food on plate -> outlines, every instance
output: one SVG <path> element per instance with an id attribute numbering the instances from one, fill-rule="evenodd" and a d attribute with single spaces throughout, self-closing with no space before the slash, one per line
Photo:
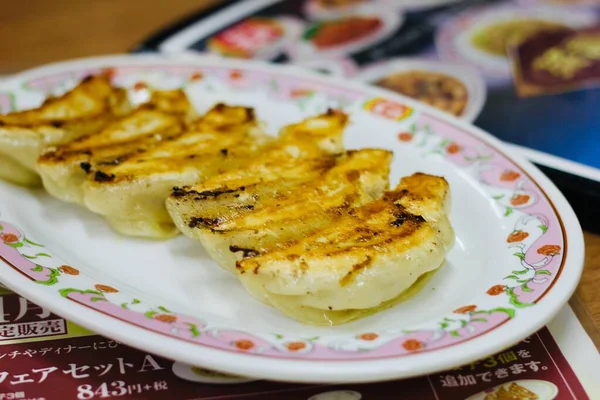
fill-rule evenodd
<path id="1" fill-rule="evenodd" d="M 256 151 L 271 141 L 272 137 L 262 132 L 259 128 L 252 109 L 242 107 L 217 104 L 198 120 L 192 123 L 184 133 L 173 138 L 164 140 L 154 147 L 132 155 L 124 160 L 117 162 L 105 162 L 89 171 L 87 178 L 83 185 L 83 201 L 86 207 L 96 213 L 103 215 L 116 230 L 126 235 L 156 238 L 164 238 L 177 235 L 178 231 L 169 216 L 165 207 L 165 201 L 174 186 L 189 185 L 214 175 L 238 168 L 250 158 L 256 157 Z"/>
<path id="2" fill-rule="evenodd" d="M 207 47 L 210 51 L 227 57 L 244 58 L 253 58 L 255 54 L 283 38 L 285 34 L 285 29 L 283 25 L 275 19 L 259 17 L 255 17 L 246 20 L 225 30 L 210 38 L 207 42 Z"/>
<path id="3" fill-rule="evenodd" d="M 412 71 L 400 72 L 389 75 L 375 82 L 376 85 L 419 100 L 456 116 L 460 116 L 463 112 L 468 101 L 468 92 L 466 86 L 459 80 L 451 76 L 441 73 L 417 70 L 410 70 Z"/>
<path id="4" fill-rule="evenodd" d="M 316 47 L 323 50 L 342 45 L 359 40 L 372 34 L 378 30 L 383 26 L 382 20 L 375 16 L 351 16 L 346 18 L 318 23 L 311 27 L 304 33 L 303 38 L 309 41 Z"/>
<path id="5" fill-rule="evenodd" d="M 258 220 L 264 207 L 285 207 L 292 208 L 295 200 L 290 194 L 293 189 L 313 181 L 317 182 L 321 175 L 335 167 L 343 159 L 342 135 L 347 122 L 347 115 L 330 109 L 327 113 L 284 127 L 275 141 L 262 148 L 260 156 L 236 169 L 215 176 L 188 187 L 176 187 L 167 202 L 167 208 L 175 223 L 182 232 L 193 238 L 200 239 L 216 261 L 225 268 L 234 271 L 235 263 L 244 252 L 249 240 L 253 240 L 253 247 L 270 239 L 264 235 L 273 235 L 273 240 L 287 232 L 275 232 L 267 226 L 254 232 L 249 226 L 261 224 Z M 280 214 L 273 217 L 274 221 L 285 215 Z M 249 229 L 244 229 L 244 222 Z M 257 214 L 253 220 L 254 210 Z M 240 224 L 236 230 L 236 223 Z"/>
<path id="6" fill-rule="evenodd" d="M 99 75 L 86 78 L 73 89 L 58 97 L 49 97 L 37 108 L 0 115 L 0 178 L 20 184 L 32 186 L 40 184 L 40 179 L 36 169 L 36 160 L 46 146 L 64 143 L 101 129 L 118 117 L 128 111 L 130 107 L 125 90 L 112 85 L 108 76 Z"/>
<path id="7" fill-rule="evenodd" d="M 492 393 L 486 394 L 484 400 L 535 400 L 540 399 L 538 395 L 524 387 L 514 382 L 502 385 L 501 385 L 494 389 Z"/>
<path id="8" fill-rule="evenodd" d="M 153 90 L 148 101 L 131 109 L 124 90 L 113 88 L 105 76 L 88 78 L 62 98 L 46 101 L 40 109 L 5 115 L 3 127 L 40 121 L 62 121 L 56 128 L 65 130 L 59 141 L 42 141 L 36 149 L 39 155 L 31 170 L 38 170 L 47 191 L 58 199 L 82 205 L 106 218 L 116 231 L 133 237 L 166 238 L 182 233 L 200 241 L 213 259 L 238 277 L 250 294 L 300 322 L 318 325 L 333 325 L 347 322 L 389 307 L 417 293 L 442 262 L 455 237 L 447 216 L 449 188 L 444 178 L 418 173 L 403 179 L 393 191 L 388 186 L 392 151 L 372 148 L 343 150 L 343 133 L 350 120 L 346 112 L 330 109 L 326 112 L 283 127 L 276 138 L 263 132 L 252 108 L 217 103 L 199 118 L 183 90 Z"/>
<path id="9" fill-rule="evenodd" d="M 105 165 L 119 164 L 138 153 L 149 149 L 164 141 L 173 139 L 183 133 L 188 122 L 194 117 L 195 113 L 184 92 L 180 90 L 154 91 L 149 101 L 136 108 L 99 131 L 61 145 L 49 147 L 38 159 L 37 166 L 45 188 L 50 194 L 64 201 L 83 204 L 83 185 L 89 173 L 101 168 Z"/>
<path id="10" fill-rule="evenodd" d="M 260 160 L 241 170 L 215 177 L 190 188 L 176 189 L 167 202 L 167 207 L 180 230 L 190 237 L 200 240 L 207 251 L 220 265 L 234 273 L 236 269 L 236 262 L 245 257 L 266 252 L 282 243 L 304 236 L 334 223 L 353 209 L 380 196 L 388 187 L 389 166 L 392 156 L 390 150 L 368 149 L 325 154 L 321 151 L 301 157 L 280 156 L 278 148 L 275 152 L 264 152 Z"/>
<path id="11" fill-rule="evenodd" d="M 475 47 L 494 56 L 506 57 L 508 47 L 518 45 L 527 39 L 541 32 L 566 29 L 564 25 L 557 22 L 551 21 L 532 19 L 519 19 L 515 20 L 499 22 L 488 26 L 476 33 L 472 38 L 472 42 Z"/>
<path id="12" fill-rule="evenodd" d="M 454 240 L 453 230 L 448 219 L 449 186 L 444 178 L 417 173 L 403 179 L 394 190 L 385 192 L 382 197 L 351 210 L 321 229 L 286 243 L 280 243 L 276 248 L 261 254 L 250 254 L 237 263 L 238 276 L 245 287 L 254 297 L 280 310 L 290 317 L 304 323 L 319 325 L 333 325 L 348 322 L 388 307 L 416 292 L 429 272 L 436 270 L 442 263 Z"/>

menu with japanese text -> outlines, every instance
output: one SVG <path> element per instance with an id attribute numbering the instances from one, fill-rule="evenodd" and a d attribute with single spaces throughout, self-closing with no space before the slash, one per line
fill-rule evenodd
<path id="1" fill-rule="evenodd" d="M 139 47 L 138 51 L 198 51 L 231 58 L 255 59 L 278 63 L 288 63 L 376 85 L 414 98 L 469 121 L 504 141 L 540 151 L 591 167 L 596 180 L 600 180 L 600 143 L 596 136 L 598 124 L 595 111 L 600 93 L 600 0 L 244 0 L 219 3 L 219 9 L 208 12 L 181 26 L 176 26 L 149 39 Z"/>
<path id="2" fill-rule="evenodd" d="M 179 400 L 206 399 L 228 399 L 353 400 L 366 399 L 465 400 L 534 399 L 538 400 L 563 399 L 600 399 L 600 356 L 574 315 L 568 307 L 547 327 L 525 339 L 514 347 L 459 368 L 413 379 L 367 384 L 312 385 L 271 382 L 229 375 L 176 362 L 128 347 L 116 341 L 97 335 L 62 318 L 12 292 L 0 292 L 0 400 L 131 399 L 168 399 Z"/>

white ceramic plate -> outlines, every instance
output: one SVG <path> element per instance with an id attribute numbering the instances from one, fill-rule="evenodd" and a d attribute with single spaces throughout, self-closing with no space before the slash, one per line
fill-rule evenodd
<path id="1" fill-rule="evenodd" d="M 464 86 L 468 94 L 468 102 L 459 118 L 469 121 L 473 121 L 479 114 L 485 102 L 486 96 L 486 87 L 485 82 L 479 74 L 477 70 L 465 65 L 455 64 L 442 62 L 435 60 L 430 60 L 414 58 L 395 58 L 378 63 L 363 69 L 354 79 L 368 83 L 373 83 L 391 74 L 412 71 L 423 71 L 444 74 L 460 81 Z"/>
<path id="2" fill-rule="evenodd" d="M 344 139 L 348 148 L 380 146 L 395 151 L 391 179 L 394 186 L 402 176 L 418 171 L 446 176 L 452 190 L 451 220 L 458 238 L 445 263 L 416 297 L 387 311 L 337 328 L 303 326 L 251 298 L 234 278 L 209 259 L 198 243 L 185 237 L 162 242 L 133 239 L 115 234 L 103 219 L 83 209 L 53 199 L 42 190 L 28 190 L 0 182 L 0 280 L 20 294 L 62 316 L 123 343 L 186 363 L 239 375 L 290 381 L 319 382 L 375 381 L 430 373 L 473 361 L 510 346 L 542 327 L 570 297 L 581 275 L 584 250 L 581 229 L 571 207 L 551 182 L 529 163 L 509 153 L 498 140 L 464 122 L 387 91 L 290 67 L 219 59 L 144 55 L 88 59 L 47 66 L 21 74 L 0 85 L 0 106 L 4 111 L 35 106 L 48 94 L 66 90 L 87 74 L 111 67 L 116 84 L 132 87 L 140 80 L 157 87 L 184 87 L 200 112 L 219 101 L 253 106 L 270 133 L 282 126 L 333 107 L 343 107 L 352 117 Z"/>

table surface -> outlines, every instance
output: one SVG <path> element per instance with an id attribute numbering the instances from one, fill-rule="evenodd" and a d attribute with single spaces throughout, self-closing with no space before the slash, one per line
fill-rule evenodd
<path id="1" fill-rule="evenodd" d="M 176 20 L 217 2 L 220 0 L 176 0 L 148 2 L 141 0 L 112 0 L 92 1 L 70 0 L 30 0 L 28 1 L 8 1 L 3 4 L 0 16 L 0 54 L 5 55 L 0 58 L 0 75 L 12 73 L 44 63 L 73 58 L 105 54 L 125 53 L 148 35 Z M 576 293 L 571 300 L 571 305 L 599 349 L 600 343 L 600 235 L 585 232 L 586 250 L 585 267 L 582 279 Z"/>

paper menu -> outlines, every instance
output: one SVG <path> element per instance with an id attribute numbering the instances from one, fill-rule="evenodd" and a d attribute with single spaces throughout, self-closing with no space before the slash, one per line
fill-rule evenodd
<path id="1" fill-rule="evenodd" d="M 279 63 L 289 63 L 373 84 L 388 80 L 387 87 L 457 114 L 506 142 L 561 158 L 561 163 L 537 156 L 531 159 L 600 181 L 599 143 L 596 139 L 597 123 L 594 112 L 600 94 L 597 44 L 600 39 L 600 8 L 596 2 L 541 0 L 342 0 L 334 2 L 322 0 L 245 0 L 234 2 L 224 2 L 213 12 L 207 11 L 182 26 L 175 26 L 154 36 L 138 47 L 137 51 L 157 51 L 171 53 L 191 50 L 225 57 L 250 58 Z M 565 33 L 550 44 L 532 46 L 527 40 L 535 40 L 535 34 L 543 31 Z M 540 59 L 535 66 L 525 68 L 511 56 L 514 51 Z M 547 78 L 551 75 L 563 76 L 564 68 L 555 70 L 557 65 L 570 64 L 568 85 Z M 411 70 L 427 74 L 417 79 L 401 72 L 409 63 Z M 512 79 L 520 74 L 525 71 L 528 79 Z M 582 169 L 572 170 L 575 163 Z"/>
<path id="2" fill-rule="evenodd" d="M 600 356 L 568 306 L 548 326 L 512 348 L 463 367 L 441 373 L 413 379 L 370 384 L 312 385 L 269 382 L 225 375 L 171 361 L 124 345 L 86 330 L 59 317 L 9 291 L 0 294 L 0 400 L 24 399 L 28 400 L 99 399 L 235 399 L 346 400 L 399 398 L 421 400 L 468 399 L 494 400 L 517 394 L 533 399 L 592 399 L 600 397 Z"/>

